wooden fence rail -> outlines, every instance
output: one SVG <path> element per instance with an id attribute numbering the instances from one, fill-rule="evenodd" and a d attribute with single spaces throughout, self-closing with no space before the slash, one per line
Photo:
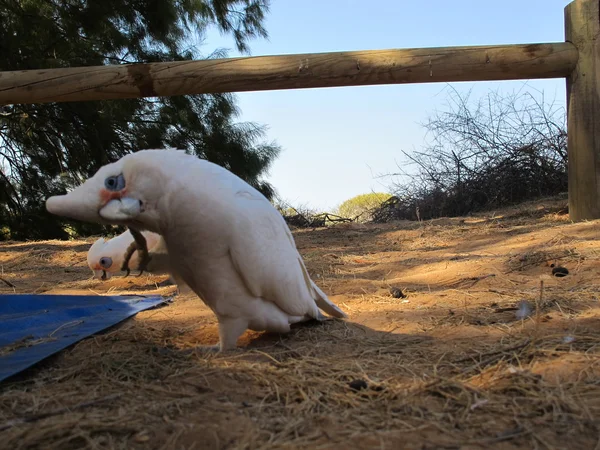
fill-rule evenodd
<path id="1" fill-rule="evenodd" d="M 0 72 L 0 104 L 83 101 L 212 93 L 406 83 L 494 80 L 511 80 L 529 78 L 555 78 L 568 76 L 577 64 L 578 52 L 573 44 L 564 43 L 416 49 L 381 50 L 231 58 L 194 61 L 185 61 L 5 72 Z"/>

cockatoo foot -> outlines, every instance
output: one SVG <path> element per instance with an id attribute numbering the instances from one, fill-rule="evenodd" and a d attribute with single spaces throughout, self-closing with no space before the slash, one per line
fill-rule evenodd
<path id="1" fill-rule="evenodd" d="M 142 233 L 135 229 L 130 227 L 129 229 L 135 241 L 129 245 L 125 253 L 123 264 L 120 270 L 126 271 L 126 277 L 130 274 L 129 262 L 134 252 L 137 250 L 139 257 L 139 262 L 138 269 L 140 270 L 139 277 L 145 271 L 151 258 L 148 252 L 147 242 Z"/>
<path id="2" fill-rule="evenodd" d="M 135 241 L 130 244 L 126 250 L 121 270 L 127 272 L 125 276 L 129 276 L 130 273 L 129 262 L 134 252 L 139 248 L 137 248 L 137 244 Z"/>
<path id="3" fill-rule="evenodd" d="M 192 354 L 200 352 L 205 353 L 230 353 L 241 350 L 237 346 L 237 342 L 240 336 L 244 333 L 248 326 L 248 320 L 241 318 L 235 318 L 221 317 L 219 320 L 219 345 L 211 346 L 198 346 L 192 349 L 183 351 L 186 354 Z"/>

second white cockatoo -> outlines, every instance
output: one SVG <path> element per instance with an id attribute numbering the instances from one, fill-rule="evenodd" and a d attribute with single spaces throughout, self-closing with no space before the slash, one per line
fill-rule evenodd
<path id="1" fill-rule="evenodd" d="M 216 314 L 219 325 L 219 346 L 209 348 L 223 351 L 236 348 L 238 339 L 247 329 L 283 333 L 289 332 L 291 324 L 313 319 L 326 319 L 319 309 L 334 317 L 341 318 L 347 317 L 311 279 L 285 220 L 270 202 L 257 190 L 225 168 L 178 150 L 143 150 L 125 156 L 113 163 L 103 166 L 95 175 L 67 194 L 48 198 L 45 206 L 50 213 L 78 220 L 101 223 L 127 225 L 130 229 L 147 230 L 160 234 L 166 242 L 168 265 Z M 145 263 L 152 264 L 153 254 L 143 258 L 142 271 Z"/>
<path id="2" fill-rule="evenodd" d="M 134 241 L 134 237 L 129 229 L 112 239 L 100 238 L 94 242 L 88 251 L 87 256 L 88 265 L 94 274 L 94 278 L 105 280 L 111 278 L 112 275 L 122 270 L 127 250 Z M 144 230 L 143 234 L 150 252 L 154 251 L 155 247 L 160 244 L 161 237 L 159 234 Z M 139 252 L 134 252 L 128 262 L 129 269 L 137 269 L 139 265 Z"/>

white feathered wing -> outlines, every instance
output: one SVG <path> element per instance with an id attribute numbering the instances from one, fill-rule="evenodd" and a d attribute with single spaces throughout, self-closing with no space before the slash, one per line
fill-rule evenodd
<path id="1" fill-rule="evenodd" d="M 232 227 L 230 254 L 234 266 L 252 295 L 273 303 L 280 309 L 291 317 L 310 317 L 316 319 L 322 319 L 319 308 L 334 317 L 343 318 L 347 315 L 333 303 L 327 297 L 310 278 L 301 256 L 296 247 L 292 234 L 280 213 L 262 196 L 258 196 L 248 189 L 235 194 L 237 215 Z"/>

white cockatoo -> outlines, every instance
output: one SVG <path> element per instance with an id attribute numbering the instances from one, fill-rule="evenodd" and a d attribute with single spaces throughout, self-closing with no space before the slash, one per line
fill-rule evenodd
<path id="1" fill-rule="evenodd" d="M 112 275 L 122 270 L 124 260 L 127 249 L 134 241 L 134 237 L 129 229 L 112 239 L 107 240 L 101 237 L 92 244 L 87 254 L 87 259 L 88 265 L 94 274 L 94 278 L 103 280 L 111 278 Z M 144 230 L 143 234 L 150 252 L 154 251 L 155 247 L 160 244 L 161 237 L 159 234 Z M 130 269 L 137 269 L 139 265 L 139 257 L 137 251 L 132 256 L 128 265 Z"/>
<path id="2" fill-rule="evenodd" d="M 219 346 L 209 348 L 223 351 L 236 348 L 238 339 L 247 330 L 288 333 L 292 324 L 312 319 L 325 320 L 319 309 L 334 317 L 343 318 L 347 316 L 311 279 L 285 220 L 270 202 L 257 190 L 225 168 L 178 150 L 143 150 L 125 156 L 113 163 L 101 167 L 95 175 L 67 194 L 48 198 L 45 206 L 50 213 L 83 221 L 124 225 L 132 229 L 153 231 L 163 236 L 167 249 L 168 267 L 190 287 L 211 309 L 217 317 L 219 326 Z M 142 255 L 141 270 L 147 261 L 152 264 L 153 254 L 146 258 Z"/>

